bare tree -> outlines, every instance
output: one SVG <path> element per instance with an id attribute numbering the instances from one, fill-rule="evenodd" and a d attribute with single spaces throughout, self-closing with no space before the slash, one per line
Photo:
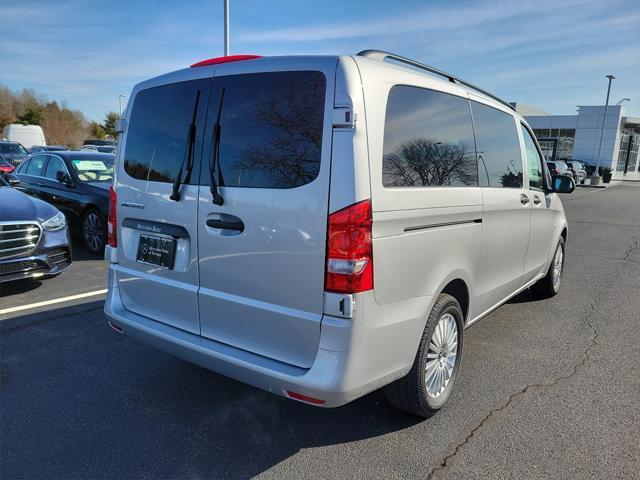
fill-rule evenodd
<path id="1" fill-rule="evenodd" d="M 394 152 L 384 155 L 383 168 L 383 174 L 385 178 L 385 185 L 402 186 L 433 186 L 462 184 L 466 185 L 475 184 L 477 180 L 477 174 L 474 156 L 473 152 L 468 152 L 459 145 L 436 142 L 428 138 L 416 138 L 403 143 Z"/>
<path id="2" fill-rule="evenodd" d="M 252 108 L 252 112 L 249 116 L 257 132 L 268 132 L 260 141 L 253 143 L 249 140 L 240 157 L 234 163 L 234 168 L 248 175 L 260 174 L 270 185 L 285 188 L 291 188 L 308 183 L 314 179 L 319 169 L 323 127 L 324 101 L 325 86 L 323 76 L 312 76 L 313 80 L 301 87 L 300 82 L 292 81 L 280 85 L 271 94 L 258 97 Z"/>

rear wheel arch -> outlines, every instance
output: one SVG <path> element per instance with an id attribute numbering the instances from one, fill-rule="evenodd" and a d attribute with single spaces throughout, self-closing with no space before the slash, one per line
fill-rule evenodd
<path id="1" fill-rule="evenodd" d="M 461 278 L 454 278 L 447 283 L 441 290 L 440 293 L 448 294 L 455 298 L 459 303 L 463 313 L 464 321 L 465 325 L 468 320 L 470 301 L 470 293 L 468 283 Z"/>

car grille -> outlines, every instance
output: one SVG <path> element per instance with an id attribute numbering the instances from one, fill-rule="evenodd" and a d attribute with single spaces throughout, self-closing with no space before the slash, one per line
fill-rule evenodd
<path id="1" fill-rule="evenodd" d="M 71 260 L 69 250 L 65 249 L 57 249 L 47 253 L 48 259 L 52 267 L 57 267 L 62 268 L 70 264 Z"/>
<path id="2" fill-rule="evenodd" d="M 24 260 L 10 263 L 0 264 L 0 276 L 30 271 L 41 269 L 48 269 L 44 263 L 37 260 Z"/>
<path id="3" fill-rule="evenodd" d="M 34 223 L 27 223 L 23 224 L 0 224 L 0 259 L 28 253 L 32 251 L 38 243 L 40 235 L 40 229 L 38 225 Z"/>

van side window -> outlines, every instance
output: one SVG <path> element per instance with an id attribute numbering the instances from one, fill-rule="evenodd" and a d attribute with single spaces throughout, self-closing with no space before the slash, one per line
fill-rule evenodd
<path id="1" fill-rule="evenodd" d="M 320 170 L 324 117 L 326 82 L 324 74 L 318 71 L 289 71 L 223 76 L 215 78 L 210 111 L 218 111 L 219 93 L 224 89 L 220 119 L 220 130 L 217 178 L 221 186 L 286 189 L 305 185 L 316 178 Z M 209 184 L 208 167 L 203 167 L 201 175 L 203 184 Z"/>
<path id="2" fill-rule="evenodd" d="M 202 132 L 209 89 L 211 83 L 211 79 L 199 79 L 155 87 L 140 91 L 135 98 L 127 132 L 126 146 L 124 154 L 124 169 L 132 177 L 138 179 L 170 183 L 174 181 L 185 155 L 198 89 L 201 93 L 198 110 L 194 147 L 194 162 L 198 166 L 202 147 Z M 185 183 L 190 183 L 185 179 Z"/>
<path id="3" fill-rule="evenodd" d="M 522 125 L 521 126 L 524 140 L 528 175 L 530 188 L 543 189 L 544 185 L 543 169 L 542 164 L 542 159 L 528 129 Z"/>
<path id="4" fill-rule="evenodd" d="M 468 100 L 457 96 L 421 88 L 408 86 L 394 86 L 389 93 L 385 121 L 383 160 L 383 186 L 390 187 L 454 186 L 477 186 L 477 172 L 472 124 Z"/>
<path id="5" fill-rule="evenodd" d="M 471 106 L 476 137 L 480 186 L 512 188 L 521 188 L 523 184 L 522 158 L 516 124 L 512 115 L 480 103 L 471 100 Z"/>

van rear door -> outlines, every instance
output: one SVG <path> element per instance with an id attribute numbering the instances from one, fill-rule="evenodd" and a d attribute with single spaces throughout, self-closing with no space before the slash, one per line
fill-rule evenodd
<path id="1" fill-rule="evenodd" d="M 337 58 L 304 59 L 299 57 L 294 60 L 282 59 L 258 60 L 220 66 L 216 71 L 209 108 L 206 137 L 212 140 L 203 157 L 198 217 L 200 290 L 199 299 L 202 335 L 235 347 L 304 368 L 310 367 L 317 353 L 323 307 L 325 256 L 331 145 L 331 116 Z M 224 204 L 214 204 L 209 172 L 210 166 Z"/>
<path id="2" fill-rule="evenodd" d="M 135 93 L 124 139 L 124 151 L 119 163 L 117 194 L 117 217 L 120 225 L 118 279 L 118 285 L 125 309 L 196 334 L 200 333 L 197 303 L 198 275 L 197 248 L 197 231 L 198 179 L 206 112 L 212 79 L 210 77 L 145 88 Z M 179 198 L 171 199 L 175 180 L 179 175 L 182 181 L 179 191 Z M 189 172 L 190 164 L 194 170 Z"/>

